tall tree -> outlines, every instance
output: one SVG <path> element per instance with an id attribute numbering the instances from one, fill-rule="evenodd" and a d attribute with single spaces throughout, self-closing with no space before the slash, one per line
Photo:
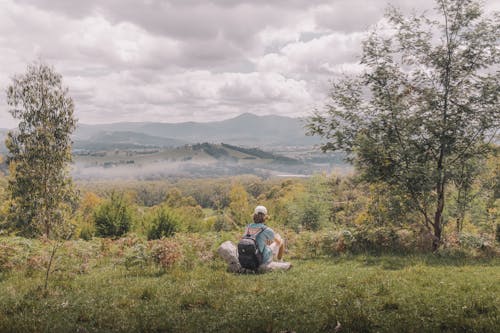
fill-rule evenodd
<path id="1" fill-rule="evenodd" d="M 365 179 L 371 182 L 386 182 L 395 191 L 407 196 L 413 207 L 421 213 L 423 222 L 435 236 L 434 249 L 440 245 L 444 222 L 445 198 L 449 184 L 454 183 L 465 189 L 474 178 L 470 168 L 488 152 L 488 143 L 499 128 L 500 112 L 498 105 L 499 79 L 499 12 L 493 13 L 488 18 L 483 14 L 481 4 L 472 0 L 436 0 L 437 19 L 429 18 L 424 14 L 405 17 L 396 8 L 390 7 L 386 15 L 388 28 L 373 30 L 364 43 L 361 61 L 365 69 L 364 73 L 353 77 L 345 77 L 333 83 L 330 103 L 323 112 L 318 110 L 308 119 L 308 133 L 321 136 L 327 141 L 322 145 L 323 150 L 345 150 Z M 469 178 L 463 179 L 464 164 L 468 169 Z"/>
<path id="2" fill-rule="evenodd" d="M 12 116 L 20 121 L 17 130 L 9 132 L 5 143 L 9 151 L 8 160 L 10 170 L 9 181 L 9 189 L 11 204 L 8 219 L 8 225 L 25 236 L 43 235 L 47 237 L 62 236 L 55 233 L 65 229 L 68 214 L 71 210 L 76 197 L 69 172 L 69 164 L 72 159 L 71 151 L 72 143 L 70 136 L 76 126 L 76 120 L 73 115 L 74 105 L 67 88 L 62 87 L 62 76 L 51 67 L 42 63 L 35 63 L 28 66 L 26 73 L 14 77 L 11 84 L 7 89 L 7 102 Z"/>

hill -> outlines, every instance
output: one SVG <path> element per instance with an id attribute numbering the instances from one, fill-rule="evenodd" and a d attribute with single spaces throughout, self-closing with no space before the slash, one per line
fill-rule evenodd
<path id="1" fill-rule="evenodd" d="M 90 138 L 85 140 L 76 140 L 73 146 L 75 150 L 79 150 L 83 149 L 88 150 L 107 150 L 136 148 L 163 147 L 175 147 L 187 144 L 186 141 L 179 140 L 149 135 L 142 133 L 127 131 L 111 131 L 107 132 L 99 132 Z"/>
<path id="2" fill-rule="evenodd" d="M 212 143 L 229 142 L 235 145 L 270 149 L 278 147 L 310 147 L 319 143 L 319 139 L 315 137 L 309 137 L 305 135 L 303 119 L 270 115 L 262 116 L 246 113 L 233 118 L 221 121 L 200 123 L 196 122 L 170 123 L 145 122 L 131 123 L 126 122 L 94 125 L 79 124 L 73 136 L 74 149 L 100 150 L 148 148 L 146 147 L 173 147 L 191 143 L 208 142 Z M 4 138 L 8 130 L 0 128 L 0 152 L 5 151 Z"/>
<path id="3" fill-rule="evenodd" d="M 117 132 L 140 133 L 145 135 L 194 143 L 205 142 L 219 143 L 224 142 L 230 142 L 238 145 L 268 147 L 279 146 L 309 146 L 319 143 L 319 138 L 306 136 L 302 119 L 271 115 L 265 116 L 258 116 L 250 113 L 246 113 L 234 118 L 221 121 L 201 123 L 197 122 L 171 123 L 153 123 L 149 122 L 139 123 L 119 123 L 95 125 L 80 124 L 74 134 L 75 142 L 89 140 L 103 133 Z"/>
<path id="4" fill-rule="evenodd" d="M 245 174 L 254 174 L 264 176 L 287 173 L 287 174 L 308 175 L 315 171 L 313 164 L 296 158 L 287 157 L 280 154 L 266 151 L 256 148 L 247 148 L 226 144 L 213 144 L 204 142 L 192 145 L 186 145 L 175 147 L 156 148 L 120 149 L 101 151 L 75 150 L 75 163 L 72 174 L 78 179 L 159 179 L 169 177 L 214 177 Z"/>

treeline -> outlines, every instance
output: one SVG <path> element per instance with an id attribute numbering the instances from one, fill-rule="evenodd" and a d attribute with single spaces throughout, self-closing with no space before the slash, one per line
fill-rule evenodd
<path id="1" fill-rule="evenodd" d="M 405 198 L 389 192 L 384 184 L 368 184 L 354 177 L 317 175 L 309 179 L 264 179 L 254 176 L 213 179 L 185 179 L 173 181 L 143 182 L 89 182 L 76 184 L 81 197 L 70 220 L 74 230 L 73 237 L 89 240 L 94 237 L 119 238 L 131 233 L 150 239 L 158 239 L 172 236 L 178 233 L 200 233 L 225 231 L 238 232 L 251 220 L 253 207 L 258 204 L 266 205 L 271 215 L 269 224 L 292 239 L 302 234 L 308 235 L 302 243 L 313 253 L 324 254 L 346 251 L 430 251 L 432 247 L 432 235 L 419 223 L 420 216 L 406 207 Z M 500 199 L 498 195 L 498 157 L 492 157 L 472 190 L 470 205 L 471 209 L 463 217 L 457 197 L 459 192 L 452 191 L 448 197 L 446 216 L 444 247 L 464 245 L 488 249 L 495 248 L 495 234 L 499 241 Z M 2 233 L 16 233 L 16 230 L 6 229 L 9 203 L 6 193 L 7 182 L 5 177 L 0 177 L 0 188 Z"/>
<path id="2" fill-rule="evenodd" d="M 240 152 L 249 155 L 257 157 L 263 159 L 271 159 L 279 162 L 291 164 L 296 164 L 301 163 L 297 160 L 284 156 L 278 155 L 268 152 L 263 151 L 257 148 L 247 148 L 235 146 L 229 144 L 223 143 L 221 145 L 226 148 Z"/>
<path id="3" fill-rule="evenodd" d="M 208 143 L 204 142 L 206 143 L 200 143 L 192 145 L 192 149 L 196 151 L 197 150 L 201 150 L 203 151 L 210 156 L 214 157 L 216 159 L 226 158 L 230 158 L 231 157 L 228 152 L 224 149 L 216 146 L 216 145 Z"/>

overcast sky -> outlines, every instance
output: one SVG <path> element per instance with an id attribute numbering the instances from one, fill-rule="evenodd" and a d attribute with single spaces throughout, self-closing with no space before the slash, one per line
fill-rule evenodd
<path id="1" fill-rule="evenodd" d="M 152 121 L 169 122 L 222 120 L 247 112 L 264 115 L 306 116 L 313 108 L 323 104 L 328 92 L 329 80 L 340 74 L 356 71 L 361 42 L 367 29 L 381 20 L 388 1 L 382 0 L 139 0 L 0 0 L 0 128 L 11 127 L 16 124 L 7 112 L 5 90 L 13 75 L 24 72 L 27 64 L 39 59 L 53 66 L 63 75 L 64 85 L 68 86 L 76 106 L 76 115 L 81 123 L 103 123 L 129 121 Z M 408 13 L 413 7 L 419 11 L 433 8 L 434 0 L 394 0 L 390 2 Z M 498 1 L 487 0 L 486 10 L 499 9 Z"/>

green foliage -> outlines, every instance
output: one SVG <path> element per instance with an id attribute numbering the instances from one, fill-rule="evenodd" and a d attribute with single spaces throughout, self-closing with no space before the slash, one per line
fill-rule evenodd
<path id="1" fill-rule="evenodd" d="M 96 232 L 94 224 L 86 223 L 82 225 L 81 225 L 78 237 L 80 238 L 87 241 L 92 239 Z"/>
<path id="2" fill-rule="evenodd" d="M 497 43 L 500 16 L 496 12 L 485 18 L 478 2 L 467 0 L 437 1 L 436 9 L 441 17 L 440 21 L 417 15 L 405 17 L 393 7 L 387 12 L 387 20 L 394 34 L 389 36 L 373 31 L 364 43 L 361 64 L 367 69 L 359 77 L 342 79 L 333 84 L 331 98 L 325 113 L 318 112 L 309 119 L 309 133 L 319 135 L 326 139 L 323 150 L 342 150 L 347 151 L 364 179 L 373 183 L 385 182 L 391 192 L 411 198 L 411 209 L 420 213 L 423 224 L 434 232 L 437 248 L 446 221 L 444 215 L 449 185 L 454 184 L 463 194 L 459 196 L 460 212 L 468 208 L 466 194 L 477 173 L 477 167 L 491 149 L 487 142 L 499 127 L 500 111 L 498 105 L 499 73 L 494 71 L 499 62 Z"/>
<path id="3" fill-rule="evenodd" d="M 196 205 L 197 206 L 185 206 L 175 209 L 175 212 L 179 217 L 182 221 L 183 230 L 184 228 L 188 232 L 197 232 L 208 231 L 212 228 L 204 226 L 203 221 L 205 216 L 203 210 L 200 206 Z"/>
<path id="4" fill-rule="evenodd" d="M 132 212 L 128 202 L 125 200 L 124 195 L 113 192 L 108 200 L 99 205 L 96 209 L 93 215 L 96 232 L 97 235 L 103 237 L 118 237 L 123 235 L 129 231 L 133 220 Z"/>
<path id="5" fill-rule="evenodd" d="M 230 203 L 228 209 L 228 213 L 233 221 L 240 226 L 244 226 L 252 222 L 252 208 L 250 207 L 248 194 L 245 189 L 241 184 L 234 184 L 231 190 L 229 195 L 230 199 Z"/>
<path id="6" fill-rule="evenodd" d="M 225 214 L 217 214 L 215 218 L 215 220 L 213 224 L 213 229 L 218 232 L 223 231 L 229 231 L 234 230 L 238 227 L 235 222 L 232 218 Z"/>
<path id="7" fill-rule="evenodd" d="M 165 204 L 169 206 L 169 207 L 176 208 L 186 206 L 196 206 L 197 204 L 196 200 L 191 196 L 187 196 L 183 195 L 179 189 L 175 188 L 174 188 L 168 192 L 165 199 Z"/>
<path id="8" fill-rule="evenodd" d="M 62 77 L 50 67 L 39 62 L 28 66 L 26 74 L 14 76 L 12 84 L 7 88 L 7 104 L 11 107 L 9 111 L 14 118 L 19 120 L 18 130 L 9 132 L 5 143 L 9 151 L 8 160 L 10 171 L 9 181 L 10 207 L 8 217 L 8 227 L 26 236 L 44 235 L 48 237 L 63 237 L 67 234 L 68 218 L 73 209 L 76 198 L 69 172 L 69 165 L 72 160 L 71 149 L 71 134 L 76 127 L 76 120 L 73 115 L 74 104 L 66 89 L 62 85 Z"/>
<path id="9" fill-rule="evenodd" d="M 313 176 L 306 184 L 306 194 L 300 198 L 299 203 L 301 210 L 298 215 L 300 219 L 302 227 L 307 230 L 317 231 L 327 224 L 329 221 L 329 210 L 332 199 L 328 191 L 328 179 L 323 175 L 317 175 Z"/>
<path id="10" fill-rule="evenodd" d="M 154 209 L 151 214 L 150 221 L 150 228 L 147 236 L 148 240 L 159 239 L 165 237 L 170 237 L 174 235 L 181 228 L 182 222 L 179 216 L 173 211 L 166 206 L 161 206 Z"/>

